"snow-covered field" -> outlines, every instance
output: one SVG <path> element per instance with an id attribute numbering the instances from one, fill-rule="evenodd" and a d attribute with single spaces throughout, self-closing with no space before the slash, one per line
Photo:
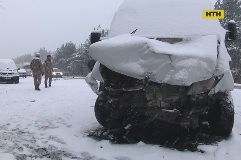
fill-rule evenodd
<path id="1" fill-rule="evenodd" d="M 200 145 L 198 148 L 204 151 L 204 153 L 187 151 L 183 152 L 173 149 L 160 147 L 156 145 L 145 144 L 141 142 L 137 144 L 113 144 L 106 140 L 100 141 L 95 140 L 86 136 L 86 132 L 99 126 L 94 115 L 94 105 L 96 96 L 87 85 L 83 79 L 55 79 L 51 88 L 44 89 L 41 85 L 41 91 L 34 91 L 33 78 L 29 77 L 25 79 L 20 79 L 20 84 L 0 84 L 0 160 L 69 160 L 73 159 L 82 160 L 161 160 L 159 159 L 172 160 L 178 159 L 187 160 L 238 160 L 241 156 L 240 150 L 241 146 L 241 92 L 238 88 L 232 92 L 235 105 L 235 122 L 232 134 L 230 138 L 212 145 Z"/>

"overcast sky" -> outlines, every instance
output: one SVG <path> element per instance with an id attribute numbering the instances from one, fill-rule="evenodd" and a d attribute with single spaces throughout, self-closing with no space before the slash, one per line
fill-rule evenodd
<path id="1" fill-rule="evenodd" d="M 124 0 L 0 0 L 0 5 L 2 6 L 0 9 L 0 58 L 14 58 L 21 55 L 28 54 L 32 54 L 37 51 L 42 47 L 44 47 L 50 51 L 54 51 L 63 44 L 70 41 L 78 45 L 84 42 L 94 27 L 100 25 L 104 28 L 109 28 L 113 17 L 115 13 Z"/>
<path id="2" fill-rule="evenodd" d="M 40 47 L 45 47 L 47 50 L 54 51 L 63 44 L 70 41 L 78 45 L 84 42 L 92 30 L 100 24 L 104 28 L 109 28 L 113 17 L 118 8 L 122 4 L 123 0 L 0 0 L 0 4 L 3 8 L 0 8 L 0 58 L 14 58 L 21 55 L 30 53 L 32 54 L 40 49 Z"/>

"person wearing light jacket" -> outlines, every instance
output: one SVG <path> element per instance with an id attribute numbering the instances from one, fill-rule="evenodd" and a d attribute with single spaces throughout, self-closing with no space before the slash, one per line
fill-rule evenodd
<path id="1" fill-rule="evenodd" d="M 32 70 L 34 81 L 35 90 L 41 91 L 40 90 L 39 86 L 40 86 L 43 73 L 43 66 L 40 59 L 40 55 L 41 54 L 37 53 L 36 52 L 35 57 L 31 62 L 30 65 L 30 69 Z"/>
<path id="2" fill-rule="evenodd" d="M 51 58 L 51 55 L 47 55 L 47 58 L 44 62 L 44 66 L 45 80 L 45 88 L 46 88 L 48 87 L 47 83 L 48 85 L 48 80 L 49 82 L 49 86 L 50 88 L 51 86 L 52 80 L 53 66 Z"/>

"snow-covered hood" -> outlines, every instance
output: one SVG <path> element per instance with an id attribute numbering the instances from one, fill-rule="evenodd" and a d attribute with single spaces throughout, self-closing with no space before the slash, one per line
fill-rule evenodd
<path id="1" fill-rule="evenodd" d="M 51 73 L 55 74 L 59 74 L 63 75 L 63 72 L 61 71 L 54 71 Z"/>
<path id="2" fill-rule="evenodd" d="M 0 69 L 0 74 L 14 74 L 18 73 L 17 70 L 18 69 L 11 69 L 8 68 L 4 69 Z"/>
<path id="3" fill-rule="evenodd" d="M 53 71 L 53 73 L 58 74 L 62 74 L 64 72 L 58 71 Z"/>
<path id="4" fill-rule="evenodd" d="M 0 77 L 7 77 L 5 76 L 9 77 L 10 75 L 10 77 L 15 76 L 19 76 L 19 72 L 18 74 L 17 69 L 0 69 Z"/>
<path id="5" fill-rule="evenodd" d="M 195 82 L 205 80 L 211 78 L 214 74 L 217 63 L 217 39 L 216 35 L 202 36 L 185 38 L 180 42 L 172 44 L 142 37 L 137 37 L 129 35 L 120 35 L 91 45 L 90 50 L 90 55 L 95 59 L 106 66 L 110 69 L 119 73 L 138 79 L 144 79 L 147 75 L 153 81 L 159 83 L 166 83 L 174 85 L 186 85 L 188 86 Z"/>
<path id="6" fill-rule="evenodd" d="M 20 69 L 19 68 L 18 73 L 26 73 L 26 70 L 24 69 Z"/>
<path id="7" fill-rule="evenodd" d="M 15 69 L 8 69 L 4 70 L 0 69 L 0 73 L 16 73 L 18 71 Z"/>

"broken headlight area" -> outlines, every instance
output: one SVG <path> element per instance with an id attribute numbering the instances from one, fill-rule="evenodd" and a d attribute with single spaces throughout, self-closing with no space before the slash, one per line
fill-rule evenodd
<path id="1" fill-rule="evenodd" d="M 195 95 L 204 93 L 208 93 L 212 90 L 210 89 L 213 89 L 223 77 L 225 75 L 219 75 L 221 76 L 212 77 L 209 79 L 202 81 L 197 82 L 192 84 L 189 89 L 187 93 L 189 95 Z"/>

